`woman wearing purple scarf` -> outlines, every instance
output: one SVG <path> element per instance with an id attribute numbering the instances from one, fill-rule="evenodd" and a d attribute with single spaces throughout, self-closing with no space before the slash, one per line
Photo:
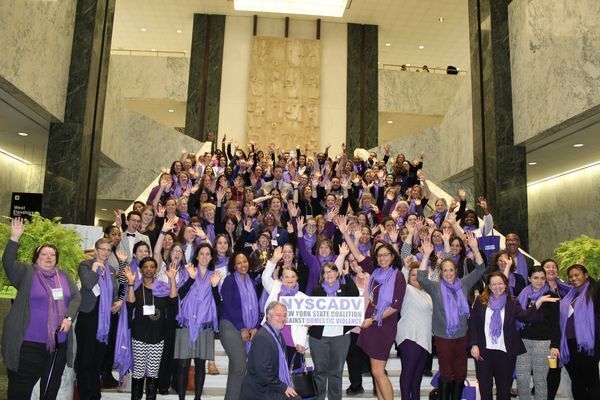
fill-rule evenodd
<path id="1" fill-rule="evenodd" d="M 206 360 L 214 360 L 214 333 L 218 331 L 218 321 L 216 303 L 216 299 L 220 300 L 218 290 L 218 285 L 220 281 L 220 274 L 214 271 L 214 266 L 212 262 L 212 249 L 209 243 L 201 243 L 197 249 L 194 258 L 195 268 L 189 265 L 188 271 L 191 278 L 195 278 L 195 282 L 187 293 L 180 292 L 180 309 L 177 318 L 179 325 L 176 331 L 174 357 L 178 362 L 178 368 L 177 389 L 180 399 L 184 400 L 188 381 L 188 373 L 192 358 L 195 366 L 194 373 L 195 398 L 200 399 L 205 381 L 205 368 Z"/>
<path id="2" fill-rule="evenodd" d="M 558 275 L 558 266 L 555 260 L 551 259 L 546 259 L 541 262 L 541 265 L 544 269 L 546 273 L 546 281 L 550 291 L 554 294 L 563 299 L 573 287 L 561 280 Z M 548 400 L 554 400 L 557 392 L 560 385 L 562 368 L 559 364 L 558 368 L 553 368 L 549 369 L 547 379 L 547 384 Z"/>
<path id="3" fill-rule="evenodd" d="M 510 400 L 510 392 L 517 356 L 524 353 L 526 349 L 517 330 L 517 322 L 531 322 L 539 319 L 538 309 L 546 302 L 556 302 L 560 299 L 546 295 L 541 296 L 535 301 L 534 306 L 524 310 L 516 299 L 508 294 L 508 279 L 503 273 L 496 271 L 486 276 L 486 287 L 483 293 L 476 300 L 469 323 L 469 346 L 472 357 L 475 359 L 476 373 L 482 400 L 492 400 L 494 381 L 496 386 L 496 399 L 501 400 Z"/>
<path id="4" fill-rule="evenodd" d="M 136 287 L 138 275 L 131 266 L 126 267 L 124 273 L 127 279 L 126 309 L 128 316 L 128 325 L 131 330 L 131 346 L 133 359 L 131 393 L 131 400 L 137 400 L 142 398 L 145 378 L 146 382 L 146 399 L 155 399 L 157 391 L 157 381 L 161 358 L 163 350 L 168 320 L 172 320 L 177 311 L 177 299 L 178 291 L 175 283 L 176 269 L 170 268 L 166 272 L 169 282 L 169 293 L 157 293 L 161 290 L 155 285 L 155 275 L 157 271 L 156 261 L 149 256 L 139 261 L 140 284 Z M 182 288 L 189 288 L 194 281 L 189 279 Z M 117 350 L 118 355 L 121 346 Z"/>
<path id="5" fill-rule="evenodd" d="M 529 400 L 531 391 L 530 382 L 532 374 L 535 390 L 535 400 L 544 400 L 548 399 L 547 386 L 547 379 L 549 368 L 547 357 L 558 358 L 560 341 L 559 308 L 559 303 L 549 303 L 543 304 L 540 310 L 541 318 L 534 322 L 526 323 L 517 322 L 517 327 L 526 349 L 526 353 L 520 354 L 517 358 L 516 370 L 518 389 L 520 399 Z M 535 305 L 536 301 L 543 295 L 550 294 L 554 297 L 559 297 L 550 291 L 546 281 L 546 274 L 543 266 L 535 266 L 529 269 L 529 284 L 519 295 L 517 299 L 522 309 L 526 309 Z"/>
<path id="6" fill-rule="evenodd" d="M 475 270 L 459 279 L 456 264 L 450 259 L 444 259 L 440 265 L 440 282 L 433 281 L 427 278 L 427 262 L 434 249 L 429 237 L 425 237 L 422 244 L 423 260 L 419 268 L 418 281 L 426 292 L 431 296 L 433 303 L 433 312 L 432 327 L 434 338 L 434 343 L 437 350 L 440 367 L 439 392 L 441 400 L 459 399 L 463 389 L 464 380 L 467 373 L 467 355 L 465 350 L 467 343 L 467 321 L 469 317 L 469 306 L 467 302 L 467 296 L 472 287 L 479 281 L 486 271 L 482 257 L 477 246 L 477 240 L 474 234 L 467 232 L 468 243 L 474 254 L 477 266 Z"/>
<path id="7" fill-rule="evenodd" d="M 348 332 L 354 327 L 350 326 L 314 325 L 309 328 L 309 343 L 315 368 L 315 381 L 317 388 L 317 400 L 323 400 L 327 394 L 328 399 L 342 399 L 342 373 L 351 338 Z M 358 296 L 359 292 L 353 279 L 344 279 L 345 284 L 341 282 L 342 275 L 336 264 L 327 261 L 322 267 L 319 282 L 312 292 L 311 296 Z"/>
<path id="8" fill-rule="evenodd" d="M 370 358 L 371 371 L 376 383 L 377 393 L 384 399 L 393 399 L 393 387 L 385 372 L 385 368 L 392 345 L 395 339 L 398 319 L 398 313 L 401 308 L 406 288 L 406 282 L 403 274 L 398 271 L 402 265 L 399 255 L 390 244 L 384 244 L 378 248 L 375 254 L 378 266 L 370 277 L 368 289 L 365 295 L 368 299 L 368 305 L 365 314 L 365 320 L 361 326 L 361 331 L 357 343 Z"/>
<path id="9" fill-rule="evenodd" d="M 19 240 L 25 230 L 21 217 L 11 220 L 10 239 L 4 251 L 2 259 L 6 274 L 11 283 L 17 290 L 16 298 L 5 320 L 2 335 L 2 354 L 8 377 L 8 399 L 30 399 L 35 382 L 40 381 L 40 394 L 46 393 L 44 399 L 55 399 L 60 387 L 65 364 L 72 366 L 73 356 L 71 327 L 80 304 L 81 299 L 77 286 L 68 275 L 58 269 L 59 252 L 52 244 L 43 244 L 36 249 L 33 255 L 33 266 L 16 261 L 19 247 Z M 56 360 L 50 377 L 45 371 L 49 371 L 56 351 Z"/>
<path id="10" fill-rule="evenodd" d="M 560 322 L 562 334 L 560 346 L 560 364 L 565 366 L 571 379 L 571 388 L 574 399 L 600 399 L 600 381 L 598 363 L 600 359 L 600 293 L 597 282 L 590 277 L 585 266 L 578 264 L 573 264 L 566 270 L 570 282 L 573 287 L 561 301 L 560 308 Z"/>
<path id="11" fill-rule="evenodd" d="M 79 395 L 81 399 L 101 399 L 99 378 L 102 362 L 107 346 L 112 313 L 116 313 L 120 308 L 120 304 L 117 300 L 118 284 L 116 280 L 116 271 L 108 264 L 108 258 L 112 250 L 111 241 L 105 237 L 97 241 L 95 245 L 96 253 L 94 259 L 81 262 L 78 272 L 81 283 L 80 293 L 82 299 L 75 331 L 77 338 L 77 353 L 75 363 L 75 370 L 77 377 Z"/>
<path id="12" fill-rule="evenodd" d="M 252 340 L 260 326 L 258 300 L 253 281 L 248 274 L 250 263 L 247 255 L 242 252 L 236 252 L 230 257 L 229 268 L 230 275 L 226 277 L 221 288 L 221 297 L 222 313 L 219 325 L 220 339 L 229 359 L 229 363 L 225 399 L 230 400 L 237 400 L 240 396 L 242 380 L 246 370 L 246 355 Z"/>

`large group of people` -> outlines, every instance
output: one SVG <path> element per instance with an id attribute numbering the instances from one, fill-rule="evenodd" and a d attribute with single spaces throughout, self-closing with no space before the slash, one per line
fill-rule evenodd
<path id="1" fill-rule="evenodd" d="M 59 250 L 50 244 L 40 244 L 29 265 L 16 261 L 24 224 L 19 218 L 12 221 L 10 240 L 3 255 L 4 270 L 18 293 L 3 327 L 2 352 L 9 376 L 8 399 L 30 398 L 34 384 L 41 379 L 42 399 L 55 399 L 65 364 L 74 365 L 79 399 L 100 399 L 102 382 L 115 366 L 121 378 L 131 372 L 131 399 L 154 399 L 158 393 L 176 393 L 185 400 L 190 366 L 194 360 L 194 398 L 200 400 L 207 374 L 215 370 L 215 340 L 219 339 L 229 359 L 225 399 L 299 398 L 290 381 L 290 371 L 308 351 L 313 361 L 317 399 L 339 399 L 343 396 L 342 373 L 347 364 L 350 382 L 346 395 L 363 393 L 363 373 L 370 372 L 378 399 L 392 400 L 395 391 L 385 368 L 394 347 L 401 358 L 400 394 L 404 400 L 421 397 L 421 381 L 435 352 L 439 361 L 438 398 L 461 400 L 470 356 L 474 358 L 481 399 L 492 399 L 494 383 L 497 399 L 508 400 L 515 373 L 520 399 L 529 399 L 531 376 L 536 400 L 554 399 L 560 383 L 560 366 L 569 371 L 574 399 L 600 399 L 600 290 L 583 264 L 568 267 L 569 283 L 559 279 L 557 263 L 550 259 L 537 266 L 521 250 L 518 234 L 506 234 L 506 248 L 487 256 L 480 241 L 492 233 L 494 220 L 485 198 L 479 196 L 475 209 L 467 209 L 467 193 L 461 189 L 453 200 L 432 198 L 424 172 L 423 152 L 413 161 L 400 154 L 393 158 L 389 145 L 382 154 L 348 157 L 345 145 L 336 156 L 329 149 L 312 155 L 300 147 L 286 152 L 273 144 L 262 148 L 251 142 L 245 150 L 223 137 L 222 146 L 204 154 L 183 153 L 161 176 L 145 202 L 136 201 L 128 214 L 116 209 L 115 220 L 96 243 L 93 257 L 79 264 L 80 289 L 59 267 Z M 358 326 L 318 325 L 288 325 L 281 296 L 364 296 L 364 321 Z M 78 348 L 73 350 L 73 330 Z"/>

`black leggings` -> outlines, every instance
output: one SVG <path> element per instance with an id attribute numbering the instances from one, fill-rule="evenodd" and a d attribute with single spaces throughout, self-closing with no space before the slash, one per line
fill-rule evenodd
<path id="1" fill-rule="evenodd" d="M 191 362 L 191 359 L 178 359 L 177 389 L 180 400 L 184 400 L 188 383 L 188 375 Z M 205 369 L 205 359 L 194 358 L 195 371 L 194 375 L 195 395 L 196 400 L 200 399 L 202 394 L 206 374 Z"/>

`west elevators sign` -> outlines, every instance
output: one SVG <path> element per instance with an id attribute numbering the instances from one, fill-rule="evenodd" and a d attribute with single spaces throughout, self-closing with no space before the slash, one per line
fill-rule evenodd
<path id="1" fill-rule="evenodd" d="M 31 219 L 31 215 L 35 212 L 41 213 L 42 205 L 42 193 L 29 193 L 13 192 L 11 199 L 10 216 L 11 218 L 20 217 L 28 219 Z"/>

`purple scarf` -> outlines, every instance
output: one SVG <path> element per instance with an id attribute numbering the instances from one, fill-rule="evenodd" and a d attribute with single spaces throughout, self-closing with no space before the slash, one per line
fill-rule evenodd
<path id="1" fill-rule="evenodd" d="M 283 284 L 282 283 L 281 288 L 279 293 L 279 297 L 284 296 L 294 296 L 298 293 L 299 289 L 299 286 L 297 282 L 293 288 L 289 288 Z"/>
<path id="2" fill-rule="evenodd" d="M 207 237 L 210 242 L 210 243 L 214 244 L 215 242 L 215 231 L 214 224 L 212 223 L 210 223 L 205 226 L 204 230 Z"/>
<path id="3" fill-rule="evenodd" d="M 442 222 L 446 215 L 446 212 L 444 211 L 439 213 L 436 212 L 433 219 L 437 228 L 439 228 L 440 227 Z"/>
<path id="4" fill-rule="evenodd" d="M 195 344 L 199 333 L 203 326 L 212 324 L 212 328 L 216 333 L 218 330 L 218 322 L 216 306 L 212 296 L 211 277 L 214 271 L 208 271 L 203 278 L 198 270 L 198 275 L 188 293 L 181 302 L 180 309 L 177 318 L 179 324 L 189 329 L 189 337 L 191 349 L 195 348 Z"/>
<path id="5" fill-rule="evenodd" d="M 126 375 L 127 371 L 133 368 L 133 358 L 131 344 L 131 332 L 128 325 L 128 317 L 127 306 L 123 305 L 120 312 L 117 330 L 116 342 L 115 342 L 114 365 L 119 373 L 119 382 L 122 382 L 125 375 Z M 125 293 L 127 293 L 128 285 L 126 285 Z"/>
<path id="6" fill-rule="evenodd" d="M 508 288 L 512 296 L 513 292 L 514 287 L 515 289 L 516 283 L 516 279 L 514 273 L 511 271 L 509 271 L 509 275 L 507 279 L 508 279 L 509 284 L 509 288 Z"/>
<path id="7" fill-rule="evenodd" d="M 505 307 L 507 298 L 506 292 L 497 298 L 491 293 L 488 302 L 488 307 L 493 311 L 492 313 L 490 325 L 490 333 L 492 340 L 493 344 L 497 344 L 497 339 L 501 336 L 502 332 L 503 322 L 501 316 L 501 310 Z"/>
<path id="8" fill-rule="evenodd" d="M 275 341 L 278 351 L 278 365 L 279 363 L 278 374 L 279 380 L 286 384 L 289 388 L 291 385 L 291 381 L 289 368 L 287 362 L 287 360 L 283 346 L 279 338 L 279 336 L 276 332 L 275 328 L 271 327 L 268 323 L 265 323 L 264 327 L 271 335 Z"/>
<path id="9" fill-rule="evenodd" d="M 369 295 L 374 297 L 374 289 L 376 284 L 380 285 L 377 303 L 375 306 L 375 310 L 378 326 L 382 325 L 384 311 L 392 304 L 397 273 L 397 269 L 390 267 L 384 270 L 384 269 L 380 267 L 375 270 L 371 276 L 369 284 Z"/>
<path id="10" fill-rule="evenodd" d="M 220 268 L 228 265 L 229 257 L 225 256 L 217 255 L 216 259 L 215 268 Z"/>
<path id="11" fill-rule="evenodd" d="M 139 262 L 136 258 L 132 258 L 130 265 L 131 272 L 135 274 L 136 278 L 134 284 L 134 290 L 138 289 L 142 282 L 142 280 L 139 271 Z M 127 292 L 128 291 L 124 292 L 127 293 Z"/>
<path id="12" fill-rule="evenodd" d="M 316 243 L 317 235 L 315 234 L 311 236 L 310 236 L 305 233 L 303 237 L 305 242 L 306 248 L 309 252 L 311 252 Z"/>
<path id="13" fill-rule="evenodd" d="M 522 290 L 517 299 L 520 304 L 522 309 L 525 310 L 529 307 L 529 304 L 534 303 L 544 294 L 548 292 L 549 288 L 547 284 L 545 285 L 536 292 L 531 284 Z M 517 320 L 517 329 L 520 330 L 524 329 L 525 324 Z"/>
<path id="14" fill-rule="evenodd" d="M 462 283 L 460 279 L 455 278 L 454 284 L 447 283 L 445 279 L 440 279 L 440 287 L 442 298 L 444 305 L 444 309 L 446 320 L 446 332 L 448 336 L 452 336 L 457 333 L 460 327 L 460 316 L 469 317 L 470 313 L 467 301 L 462 289 Z"/>
<path id="15" fill-rule="evenodd" d="M 328 297 L 335 296 L 336 296 L 337 292 L 340 288 L 340 281 L 336 280 L 333 285 L 330 286 L 326 281 L 323 281 L 321 285 L 323 289 L 326 293 Z"/>
<path id="16" fill-rule="evenodd" d="M 464 232 L 469 232 L 473 231 L 477 229 L 477 226 L 475 225 L 466 225 L 462 227 L 462 228 Z"/>
<path id="17" fill-rule="evenodd" d="M 235 271 L 234 276 L 239 292 L 241 301 L 243 322 L 246 329 L 250 330 L 255 328 L 258 322 L 258 316 L 259 312 L 258 307 L 258 301 L 255 289 L 252 282 L 253 282 L 249 275 L 246 275 L 245 279 L 243 279 L 240 273 Z M 246 345 L 248 352 L 251 342 L 247 340 Z"/>
<path id="18" fill-rule="evenodd" d="M 330 254 L 330 255 L 325 257 L 321 257 L 320 255 L 317 256 L 319 263 L 320 267 L 321 266 L 325 263 L 330 262 L 334 262 L 334 260 L 338 257 L 334 254 Z"/>
<path id="19" fill-rule="evenodd" d="M 104 274 L 100 268 L 97 271 L 99 276 L 98 283 L 100 289 L 98 319 L 98 325 L 96 335 L 96 340 L 103 343 L 108 344 L 108 339 L 110 327 L 111 312 L 113 288 L 113 284 L 110 273 L 111 270 L 107 260 L 104 260 Z M 96 261 L 95 257 L 92 261 L 92 265 Z"/>
<path id="20" fill-rule="evenodd" d="M 573 315 L 578 351 L 584 351 L 590 356 L 594 354 L 595 340 L 595 321 L 593 301 L 586 299 L 586 295 L 589 288 L 590 281 L 587 281 L 580 289 L 573 287 L 564 298 L 560 301 L 560 323 L 562 335 L 560 344 L 561 366 L 567 364 L 570 360 L 570 354 L 566 336 L 566 327 L 569 316 L 569 309 L 572 304 L 574 311 Z"/>
<path id="21" fill-rule="evenodd" d="M 528 269 L 526 257 L 524 255 L 521 251 L 518 251 L 517 256 L 517 273 L 518 273 L 525 279 L 529 278 L 528 277 Z"/>
<path id="22" fill-rule="evenodd" d="M 65 299 L 70 298 L 70 288 L 65 274 L 56 267 L 51 270 L 44 270 L 36 264 L 33 265 L 36 271 L 35 276 L 41 286 L 46 292 L 48 300 L 48 316 L 47 331 L 46 348 L 51 354 L 55 349 L 55 332 L 60 327 L 66 312 L 66 306 Z M 56 287 L 62 287 L 64 297 L 60 300 L 54 300 L 50 283 L 53 279 L 57 283 Z"/>
<path id="23" fill-rule="evenodd" d="M 360 252 L 363 256 L 367 256 L 369 253 L 372 246 L 371 242 L 369 242 L 365 245 L 364 245 L 359 242 L 357 246 Z"/>
<path id="24" fill-rule="evenodd" d="M 556 278 L 557 291 L 558 293 L 561 298 L 565 297 L 568 293 L 573 287 L 573 286 L 566 283 L 560 279 Z"/>

